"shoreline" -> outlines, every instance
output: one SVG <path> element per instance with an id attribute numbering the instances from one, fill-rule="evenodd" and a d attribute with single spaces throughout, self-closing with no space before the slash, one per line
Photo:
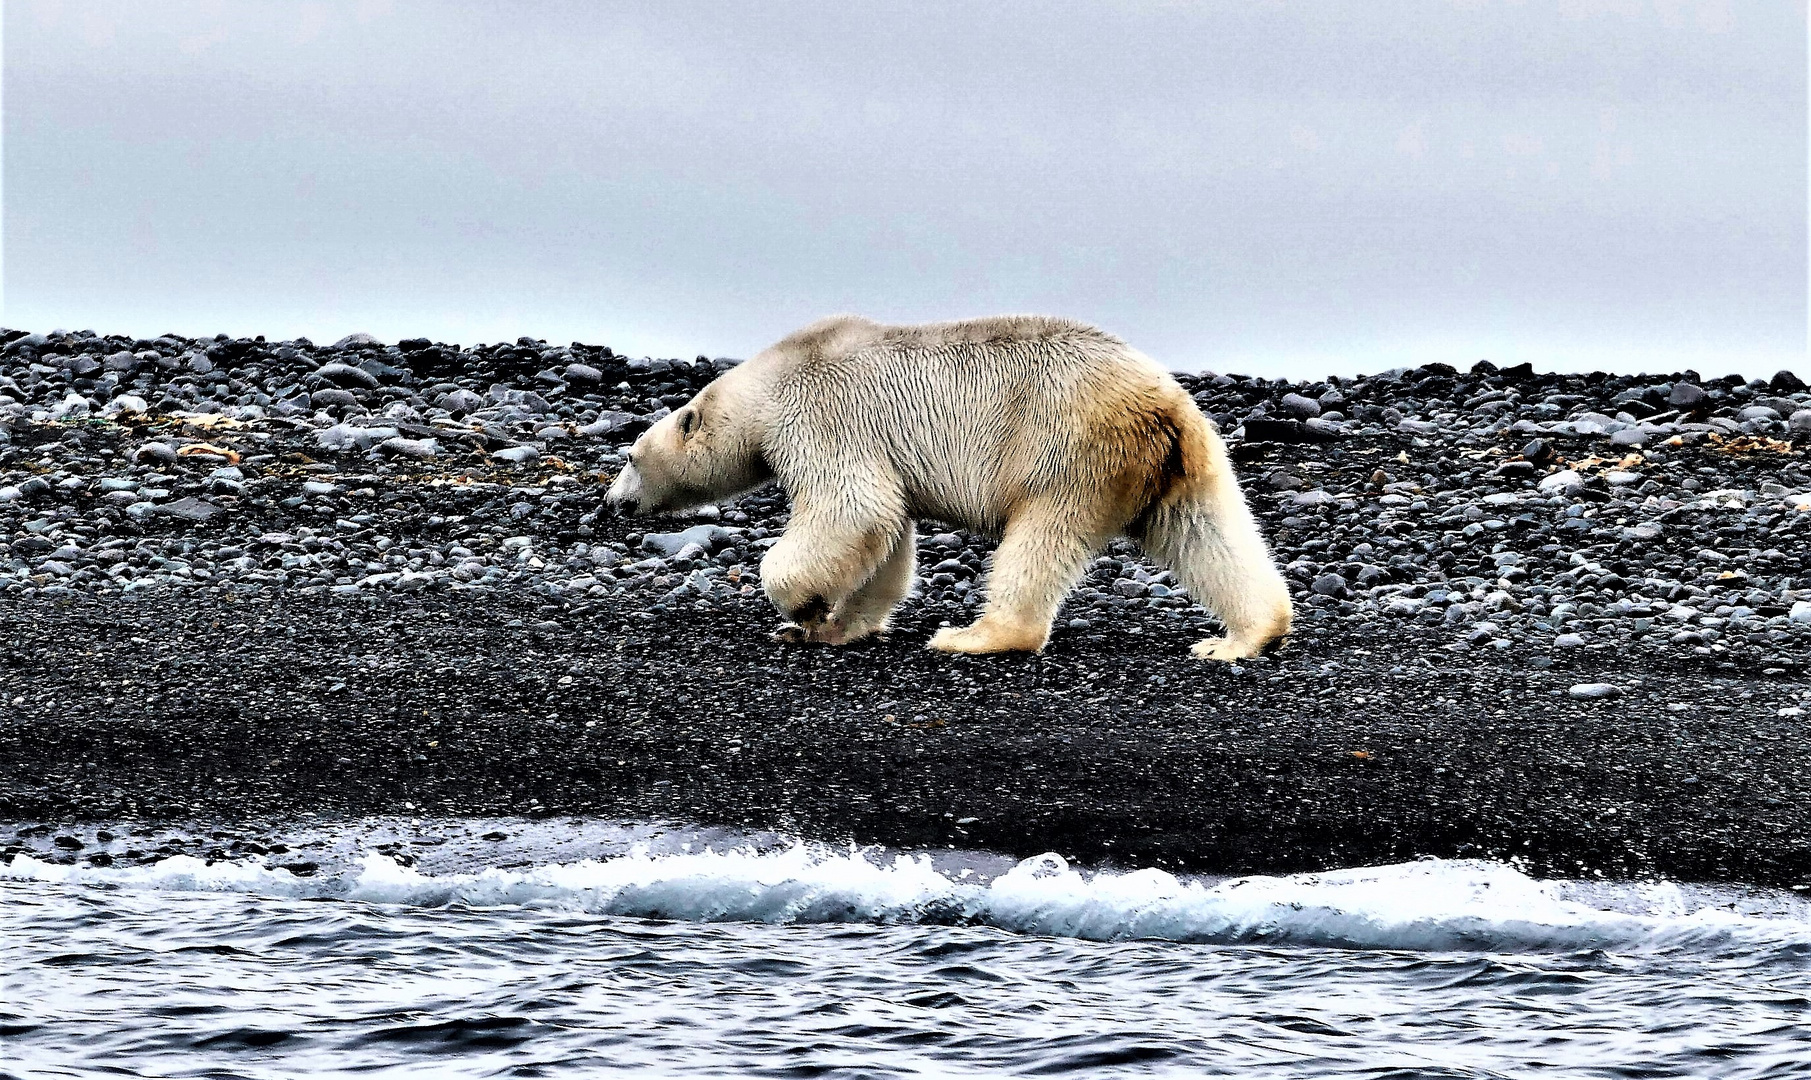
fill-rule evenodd
<path id="1" fill-rule="evenodd" d="M 922 649 L 939 624 L 972 619 L 989 541 L 921 524 L 920 585 L 889 641 L 832 649 L 769 643 L 777 618 L 758 589 L 759 553 L 785 527 L 785 500 L 769 489 L 685 522 L 625 522 L 600 505 L 621 444 L 724 366 L 624 360 L 605 349 L 525 343 L 465 352 L 425 343 L 42 339 L 0 335 L 0 850 L 26 825 L 131 820 L 249 830 L 312 814 L 660 818 L 904 847 L 983 849 L 1217 873 L 1285 872 L 1434 856 L 1512 859 L 1543 876 L 1655 877 L 1787 887 L 1811 885 L 1811 585 L 1790 554 L 1809 549 L 1811 397 L 1787 375 L 1757 386 L 1656 376 L 1598 378 L 1431 367 L 1393 376 L 1310 384 L 1179 376 L 1228 435 L 1248 498 L 1295 591 L 1299 629 L 1278 657 L 1228 666 L 1192 661 L 1186 648 L 1214 624 L 1126 544 L 1104 552 L 1068 602 L 1042 657 L 945 657 Z"/>
<path id="2" fill-rule="evenodd" d="M 314 813 L 670 819 L 909 847 L 962 847 L 1219 873 L 1286 872 L 1439 856 L 1513 859 L 1544 876 L 1607 875 L 1790 886 L 1811 882 L 1802 797 L 1811 762 L 1802 740 L 1783 740 L 1772 716 L 1794 683 L 1593 652 L 1543 670 L 1467 657 L 1392 676 L 1389 651 L 1425 642 L 1335 636 L 1288 656 L 1217 671 L 1186 657 L 1186 642 L 1153 625 L 1104 643 L 1062 634 L 1043 657 L 947 663 L 921 649 L 932 627 L 910 620 L 890 644 L 834 651 L 765 644 L 766 613 L 722 613 L 680 635 L 605 616 L 532 622 L 538 605 L 447 597 L 253 605 L 144 602 L 30 605 L 0 633 L 14 649 L 28 627 L 70 644 L 43 654 L 51 670 L 72 651 L 86 654 L 80 674 L 44 679 L 0 733 L 0 819 L 14 822 L 139 820 L 221 826 Z M 195 637 L 175 631 L 219 624 L 249 643 L 196 658 L 137 704 L 120 700 L 144 664 L 192 654 Z M 1635 676 L 1643 683 L 1606 703 L 1549 697 L 1576 682 Z M 757 660 L 758 682 L 730 673 L 725 638 L 776 654 Z M 1679 698 L 1755 693 L 1749 711 L 1713 704 L 1672 711 Z M 259 620 L 302 629 L 297 637 L 258 634 Z M 376 667 L 345 656 L 383 655 Z"/>

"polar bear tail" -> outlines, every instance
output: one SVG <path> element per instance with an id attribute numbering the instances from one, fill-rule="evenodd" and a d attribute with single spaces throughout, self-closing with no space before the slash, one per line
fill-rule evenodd
<path id="1" fill-rule="evenodd" d="M 1133 534 L 1151 556 L 1169 566 L 1190 594 L 1225 623 L 1227 637 L 1198 642 L 1192 650 L 1197 657 L 1228 661 L 1256 656 L 1276 647 L 1292 628 L 1292 607 L 1287 585 L 1276 566 L 1242 494 L 1224 446 L 1213 426 L 1189 404 L 1184 416 L 1178 408 L 1167 475 L 1160 495 L 1134 525 Z"/>

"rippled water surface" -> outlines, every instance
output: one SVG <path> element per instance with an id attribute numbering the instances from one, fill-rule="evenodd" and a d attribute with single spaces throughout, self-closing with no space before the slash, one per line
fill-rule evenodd
<path id="1" fill-rule="evenodd" d="M 25 1076 L 567 1075 L 613 1069 L 646 1075 L 871 1076 L 985 1074 L 1325 1076 L 1811 1076 L 1811 924 L 1805 903 L 1785 894 L 1535 882 L 1497 863 L 1437 862 L 1283 878 L 1181 880 L 1157 871 L 1081 873 L 1052 856 L 1017 864 L 984 856 L 920 857 L 775 844 L 709 850 L 668 842 L 510 868 L 507 851 L 406 868 L 384 855 L 354 855 L 305 877 L 256 865 L 175 857 L 146 868 L 71 868 L 21 854 L 0 875 L 0 1075 Z"/>

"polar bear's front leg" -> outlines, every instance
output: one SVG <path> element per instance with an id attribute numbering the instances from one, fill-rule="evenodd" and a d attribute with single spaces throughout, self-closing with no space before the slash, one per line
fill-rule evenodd
<path id="1" fill-rule="evenodd" d="M 947 652 L 982 653 L 1043 650 L 1056 612 L 1099 542 L 1079 527 L 1086 519 L 1065 506 L 1039 505 L 1021 510 L 1008 524 L 987 581 L 988 598 L 981 618 L 968 627 L 941 629 L 929 642 L 930 649 Z"/>
<path id="2" fill-rule="evenodd" d="M 903 531 L 897 521 L 861 522 L 796 510 L 792 522 L 761 563 L 763 588 L 778 610 L 792 622 L 774 634 L 776 640 L 841 644 L 867 635 L 884 626 L 886 614 L 897 601 L 897 594 L 874 618 L 875 610 L 891 588 L 883 572 L 893 567 Z M 872 596 L 862 597 L 863 590 L 872 583 L 876 586 Z M 909 585 L 910 569 L 908 562 L 905 579 Z"/>

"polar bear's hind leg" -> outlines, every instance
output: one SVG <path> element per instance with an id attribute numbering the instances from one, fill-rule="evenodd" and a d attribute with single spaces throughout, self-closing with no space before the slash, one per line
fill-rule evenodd
<path id="1" fill-rule="evenodd" d="M 1277 646 L 1292 627 L 1292 609 L 1288 589 L 1235 485 L 1220 485 L 1182 493 L 1153 509 L 1138 539 L 1152 557 L 1170 567 L 1191 595 L 1226 625 L 1227 637 L 1203 639 L 1192 647 L 1192 654 L 1199 659 L 1230 661 L 1258 656 Z"/>
<path id="2" fill-rule="evenodd" d="M 832 621 L 843 627 L 844 641 L 855 641 L 889 629 L 891 614 L 910 590 L 916 570 L 916 536 L 914 524 L 908 520 L 903 531 L 895 540 L 891 552 L 867 581 L 832 612 Z"/>

